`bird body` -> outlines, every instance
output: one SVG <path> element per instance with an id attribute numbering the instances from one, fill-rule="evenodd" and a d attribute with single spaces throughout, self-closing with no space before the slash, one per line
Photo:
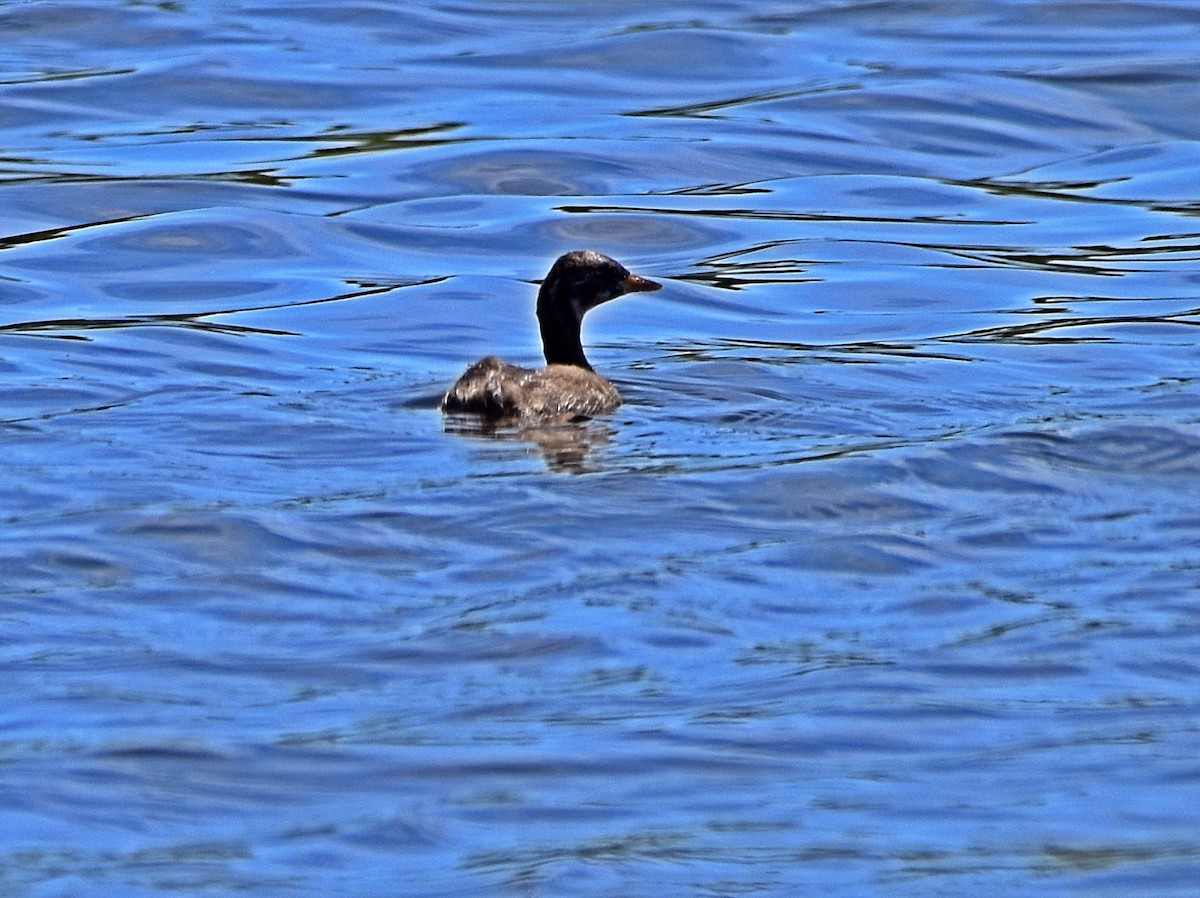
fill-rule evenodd
<path id="1" fill-rule="evenodd" d="M 645 292 L 659 289 L 661 285 L 632 274 L 609 257 L 589 250 L 564 254 L 556 261 L 539 290 L 537 314 L 547 366 L 540 369 L 520 368 L 491 355 L 471 365 L 446 394 L 441 405 L 445 413 L 473 413 L 492 421 L 511 421 L 525 425 L 571 421 L 610 413 L 620 405 L 620 395 L 612 384 L 594 372 L 583 352 L 580 332 L 583 315 L 595 306 L 629 292 Z"/>
<path id="2" fill-rule="evenodd" d="M 613 412 L 622 403 L 619 394 L 612 384 L 594 372 L 576 366 L 555 364 L 537 370 L 514 366 L 494 356 L 489 356 L 470 366 L 443 399 L 443 410 L 453 412 L 474 412 L 490 418 L 564 419 L 589 418 Z"/>

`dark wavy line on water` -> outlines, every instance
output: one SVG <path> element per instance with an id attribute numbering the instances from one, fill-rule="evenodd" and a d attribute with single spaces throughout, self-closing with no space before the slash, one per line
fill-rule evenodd
<path id="1" fill-rule="evenodd" d="M 18 76 L 4 79 L 0 79 L 0 86 L 9 86 L 29 84 L 38 84 L 62 81 L 80 80 L 98 77 L 105 77 L 129 75 L 136 74 L 139 69 L 131 67 L 122 67 L 118 68 L 101 68 L 70 70 L 37 74 L 24 77 Z"/>
<path id="2" fill-rule="evenodd" d="M 89 338 L 71 332 L 81 330 L 104 330 L 143 327 L 176 327 L 225 334 L 281 336 L 301 336 L 296 332 L 210 321 L 210 318 L 248 313 L 297 308 L 379 295 L 410 287 L 434 285 L 449 280 L 449 276 L 440 276 L 417 281 L 398 283 L 363 285 L 363 289 L 351 291 L 333 296 L 248 307 L 220 309 L 200 312 L 155 314 L 107 318 L 72 318 L 39 320 L 0 324 L 0 332 L 31 336 L 45 336 L 57 339 L 84 340 Z"/>
<path id="3" fill-rule="evenodd" d="M 995 326 L 901 342 L 871 340 L 839 343 L 816 343 L 738 338 L 724 338 L 668 349 L 669 356 L 697 361 L 710 361 L 727 357 L 730 352 L 744 353 L 737 356 L 744 361 L 766 363 L 785 361 L 792 358 L 810 360 L 823 356 L 846 364 L 847 356 L 855 357 L 850 363 L 868 364 L 871 356 L 898 357 L 947 361 L 972 362 L 972 357 L 936 348 L 938 344 L 1002 343 L 1066 343 L 1115 342 L 1114 338 L 1092 334 L 1076 336 L 1051 335 L 1047 332 L 1071 329 L 1088 329 L 1134 325 L 1173 325 L 1189 327 L 1200 327 L 1200 308 L 1157 315 L 1132 314 L 1128 315 L 1071 317 L 1063 316 L 1042 318 L 1020 324 Z M 747 350 L 758 355 L 746 355 Z"/>
<path id="4" fill-rule="evenodd" d="M 967 362 L 972 361 L 969 357 L 936 350 L 924 349 L 914 342 L 865 341 L 839 343 L 809 343 L 794 341 L 772 341 L 743 338 L 723 338 L 690 346 L 668 348 L 670 357 L 701 361 L 708 361 L 724 357 L 723 351 L 742 350 L 756 351 L 764 354 L 760 356 L 741 355 L 740 359 L 748 362 L 767 363 L 772 361 L 768 354 L 786 353 L 801 355 L 810 360 L 823 354 L 830 356 L 884 356 Z M 864 364 L 869 363 L 867 359 L 854 359 L 856 363 Z M 946 338 L 933 338 L 932 342 Z"/>
<path id="5" fill-rule="evenodd" d="M 293 161 L 363 153 L 399 150 L 422 149 L 475 142 L 489 139 L 481 136 L 465 137 L 439 137 L 425 136 L 461 130 L 467 124 L 463 122 L 445 122 L 430 126 L 392 131 L 344 131 L 332 130 L 316 135 L 273 136 L 271 142 L 292 143 L 337 143 L 337 145 L 318 148 L 308 153 L 281 161 Z M 238 141 L 261 140 L 260 136 L 240 137 L 217 138 L 216 141 Z"/>
<path id="6" fill-rule="evenodd" d="M 15 418 L 0 419 L 0 426 L 9 427 L 17 427 L 35 422 L 46 422 L 69 416 L 102 412 L 128 407 L 144 399 L 167 392 L 164 387 L 152 390 L 136 392 L 115 400 L 91 405 L 75 406 L 58 411 L 46 412 Z"/>
<path id="7" fill-rule="evenodd" d="M 724 110 L 818 94 L 862 90 L 862 84 L 855 82 L 846 83 L 819 85 L 803 88 L 759 92 L 735 97 L 671 106 L 667 106 L 622 113 L 625 117 L 652 117 L 710 119 L 719 119 L 725 117 L 715 114 Z"/>
<path id="8" fill-rule="evenodd" d="M 646 195 L 651 196 L 733 196 L 763 194 L 769 194 L 774 191 L 766 187 L 756 186 L 785 179 L 781 177 L 729 183 L 721 182 L 709 182 L 698 185 L 664 189 L 653 189 L 646 191 Z"/>
<path id="9" fill-rule="evenodd" d="M 908 216 L 878 216 L 807 212 L 745 208 L 713 209 L 678 209 L 650 206 L 628 206 L 581 204 L 555 207 L 555 211 L 571 214 L 639 214 L 673 216 L 686 216 L 758 220 L 775 220 L 833 222 L 856 222 L 902 224 L 973 225 L 1022 225 L 1036 223 L 1028 220 L 976 219 L 930 215 Z"/>
<path id="10" fill-rule="evenodd" d="M 125 216 L 73 225 L 27 232 L 0 238 L 0 251 L 14 247 L 44 242 L 64 237 L 79 232 L 99 227 L 130 222 L 152 217 L 155 213 L 148 213 Z"/>
<path id="11" fill-rule="evenodd" d="M 179 182 L 210 181 L 247 184 L 269 187 L 289 187 L 294 181 L 319 180 L 324 176 L 288 174 L 273 165 L 351 155 L 421 149 L 494 141 L 499 138 L 484 136 L 437 137 L 429 136 L 462 129 L 466 123 L 446 122 L 426 127 L 388 131 L 342 130 L 335 128 L 316 134 L 264 135 L 257 132 L 222 136 L 210 133 L 204 136 L 204 143 L 246 143 L 292 145 L 299 144 L 320 145 L 306 152 L 251 161 L 247 166 L 226 171 L 193 172 L 147 175 L 106 175 L 82 171 L 51 169 L 52 161 L 27 158 L 0 157 L 0 161 L 16 167 L 0 168 L 0 184 L 48 183 L 52 184 L 150 182 L 163 181 Z M 210 126 L 198 126 L 158 131 L 133 132 L 120 137 L 151 138 L 171 135 L 181 137 L 216 130 Z M 161 147 L 196 142 L 186 139 L 155 141 L 153 145 Z"/>
<path id="12" fill-rule="evenodd" d="M 1200 308 L 1186 311 L 1158 316 L 1146 315 L 1092 316 L 1076 318 L 1056 318 L 1014 325 L 1004 325 L 937 337 L 937 341 L 961 343 L 996 342 L 1038 342 L 1053 343 L 1114 342 L 1109 338 L 1093 335 L 1074 337 L 1053 337 L 1044 335 L 1049 331 L 1073 328 L 1109 327 L 1135 324 L 1162 325 L 1200 326 L 1200 320 L 1190 320 L 1200 316 Z"/>
<path id="13" fill-rule="evenodd" d="M 1092 196 L 1079 192 L 1129 180 L 1131 178 L 1121 178 L 1092 181 L 1048 181 L 1044 182 L 996 179 L 987 177 L 967 180 L 943 180 L 946 185 L 981 190 L 994 195 L 1014 196 L 1082 203 L 1100 204 L 1141 208 L 1151 211 L 1191 215 L 1200 214 L 1200 201 L 1167 202 L 1150 198 L 1131 198 Z"/>
<path id="14" fill-rule="evenodd" d="M 67 184 L 100 183 L 106 184 L 127 183 L 151 184 L 162 182 L 188 183 L 195 182 L 239 183 L 262 187 L 288 187 L 294 182 L 309 180 L 319 180 L 323 176 L 281 175 L 273 168 L 248 168 L 231 171 L 211 172 L 192 172 L 180 174 L 128 175 L 100 175 L 84 172 L 62 171 L 31 173 L 0 170 L 0 184 Z"/>
<path id="15" fill-rule="evenodd" d="M 915 241 L 861 240 L 841 240 L 840 242 L 874 244 L 915 249 L 943 254 L 983 267 L 1001 267 L 1031 269 L 1068 274 L 1082 274 L 1105 277 L 1118 277 L 1148 270 L 1143 267 L 1116 266 L 1111 264 L 1115 259 L 1131 263 L 1135 261 L 1158 262 L 1191 262 L 1196 260 L 1183 254 L 1192 253 L 1200 254 L 1200 244 L 1175 244 L 1152 247 L 1119 247 L 1100 245 L 1085 245 L 1046 249 L 1000 245 L 930 243 Z M 978 267 L 974 265 L 959 265 L 954 267 Z"/>
<path id="16" fill-rule="evenodd" d="M 1151 270 L 1146 266 L 1191 262 L 1200 257 L 1200 242 L 1178 242 L 1179 236 L 1156 238 L 1156 245 L 1135 246 L 1084 245 L 1054 248 L 976 244 L 935 243 L 919 241 L 875 240 L 828 238 L 829 242 L 908 248 L 945 255 L 961 261 L 935 266 L 942 268 L 1011 268 L 1103 277 L 1117 277 Z M 701 282 L 716 288 L 737 291 L 747 286 L 769 283 L 797 283 L 821 280 L 808 272 L 814 268 L 838 263 L 815 258 L 745 258 L 782 247 L 807 242 L 797 238 L 784 238 L 709 256 L 696 264 L 700 270 L 676 276 L 680 280 Z M 1124 266 L 1113 265 L 1114 261 L 1127 262 Z"/>

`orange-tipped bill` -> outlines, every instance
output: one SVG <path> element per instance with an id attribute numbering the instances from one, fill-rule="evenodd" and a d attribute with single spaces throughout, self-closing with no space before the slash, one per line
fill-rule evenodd
<path id="1" fill-rule="evenodd" d="M 658 283 L 639 276 L 634 274 L 631 274 L 621 282 L 625 293 L 638 292 L 648 292 L 661 289 L 662 285 Z"/>

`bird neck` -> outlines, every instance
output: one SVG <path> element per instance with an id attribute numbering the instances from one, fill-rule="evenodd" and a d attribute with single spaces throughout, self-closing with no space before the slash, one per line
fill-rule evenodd
<path id="1" fill-rule="evenodd" d="M 539 314 L 539 324 L 546 364 L 559 364 L 576 366 L 589 371 L 593 369 L 584 355 L 581 340 L 581 322 L 573 319 L 565 321 L 553 314 Z"/>

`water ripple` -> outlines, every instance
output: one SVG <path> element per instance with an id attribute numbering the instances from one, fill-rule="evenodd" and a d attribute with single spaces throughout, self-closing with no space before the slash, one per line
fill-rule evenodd
<path id="1" fill-rule="evenodd" d="M 1190 896 L 1195 890 L 1197 616 L 1198 322 L 1196 11 L 1187 2 L 828 2 L 761 7 L 702 0 L 643 3 L 125 3 L 76 0 L 2 5 L 0 240 L 2 688 L 0 891 L 36 894 L 641 894 L 912 894 Z M 578 426 L 519 430 L 440 416 L 437 397 L 470 360 L 494 353 L 537 364 L 536 286 L 561 251 L 603 249 L 665 289 L 603 305 L 586 322 L 589 357 L 626 400 L 614 415 Z"/>

